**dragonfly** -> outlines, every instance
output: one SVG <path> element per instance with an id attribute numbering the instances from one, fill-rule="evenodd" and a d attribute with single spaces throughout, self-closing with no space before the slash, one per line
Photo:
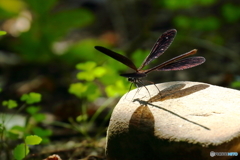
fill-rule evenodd
<path id="1" fill-rule="evenodd" d="M 133 61 L 126 57 L 113 51 L 101 46 L 95 46 L 95 49 L 116 60 L 134 70 L 134 72 L 130 73 L 124 73 L 119 75 L 125 77 L 128 79 L 128 80 L 136 85 L 140 83 L 142 84 L 141 79 L 147 76 L 150 72 L 157 71 L 171 71 L 182 70 L 194 67 L 200 65 L 205 62 L 205 58 L 201 56 L 188 57 L 197 53 L 197 49 L 194 49 L 190 51 L 175 57 L 160 64 L 152 68 L 143 70 L 143 68 L 151 62 L 156 59 L 160 56 L 166 51 L 173 41 L 177 33 L 177 29 L 170 29 L 163 33 L 157 41 L 151 50 L 149 54 L 142 63 L 140 67 L 138 69 L 136 66 L 133 62 Z"/>

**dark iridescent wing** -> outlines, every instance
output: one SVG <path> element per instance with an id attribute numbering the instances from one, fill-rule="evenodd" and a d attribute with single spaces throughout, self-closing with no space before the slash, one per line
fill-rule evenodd
<path id="1" fill-rule="evenodd" d="M 182 70 L 194 67 L 200 65 L 205 62 L 205 58 L 200 56 L 196 56 L 198 57 L 191 57 L 180 60 L 176 62 L 174 62 L 161 68 L 157 69 L 157 71 L 169 71 Z"/>
<path id="2" fill-rule="evenodd" d="M 96 49 L 101 52 L 107 55 L 120 62 L 131 68 L 136 71 L 137 71 L 137 67 L 135 65 L 131 60 L 124 56 L 108 49 L 100 46 L 95 46 L 95 50 Z"/>
<path id="3" fill-rule="evenodd" d="M 169 30 L 163 33 L 159 39 L 157 41 L 153 47 L 150 53 L 143 62 L 141 66 L 137 69 L 140 70 L 145 66 L 155 59 L 157 58 L 165 52 L 171 44 L 174 39 L 175 36 L 177 32 L 178 31 L 174 29 L 170 29 L 172 30 Z"/>
<path id="4" fill-rule="evenodd" d="M 194 49 L 188 52 L 173 58 L 165 62 L 150 69 L 141 71 L 141 73 L 145 73 L 146 74 L 152 71 L 164 71 L 177 70 L 181 70 L 189 68 L 194 67 L 201 64 L 205 62 L 205 58 L 203 57 L 196 57 L 184 58 L 196 53 L 197 51 L 198 50 Z"/>

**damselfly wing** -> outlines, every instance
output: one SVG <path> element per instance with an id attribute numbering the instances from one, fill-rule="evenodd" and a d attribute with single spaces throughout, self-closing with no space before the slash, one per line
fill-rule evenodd
<path id="1" fill-rule="evenodd" d="M 127 77 L 129 81 L 136 84 L 140 82 L 141 82 L 141 78 L 146 77 L 148 73 L 152 72 L 153 71 L 169 71 L 182 70 L 194 67 L 200 65 L 205 62 L 205 58 L 200 56 L 188 57 L 196 53 L 197 51 L 198 50 L 194 49 L 186 53 L 180 55 L 162 63 L 156 66 L 149 69 L 143 70 L 142 69 L 151 62 L 155 59 L 162 55 L 168 48 L 171 44 L 172 43 L 177 32 L 178 31 L 174 29 L 170 29 L 162 34 L 153 47 L 150 53 L 145 59 L 139 68 L 137 68 L 135 64 L 128 58 L 124 56 L 106 48 L 99 46 L 95 46 L 95 49 L 107 55 L 120 62 L 134 70 L 134 72 L 130 73 L 119 74 L 121 75 L 119 76 Z"/>

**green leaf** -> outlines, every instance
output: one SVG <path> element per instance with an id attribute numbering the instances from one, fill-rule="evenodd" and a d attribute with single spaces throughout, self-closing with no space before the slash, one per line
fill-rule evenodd
<path id="1" fill-rule="evenodd" d="M 88 98 L 87 99 L 90 101 L 93 101 L 101 95 L 99 88 L 94 84 L 90 82 L 88 84 L 87 82 L 88 88 L 87 90 L 84 94 L 84 96 Z"/>
<path id="2" fill-rule="evenodd" d="M 41 101 L 41 94 L 33 92 L 32 92 L 28 94 L 24 94 L 21 98 L 22 101 L 26 101 L 27 104 L 31 104 L 36 103 Z"/>
<path id="3" fill-rule="evenodd" d="M 82 114 L 84 115 L 79 115 L 76 119 L 77 122 L 84 122 L 88 119 L 88 115 L 86 114 Z"/>
<path id="4" fill-rule="evenodd" d="M 77 78 L 80 80 L 84 80 L 91 81 L 95 78 L 93 73 L 91 71 L 96 65 L 96 63 L 91 61 L 84 63 L 80 63 L 76 65 L 76 68 L 80 70 L 83 70 L 81 71 L 77 74 Z"/>
<path id="5" fill-rule="evenodd" d="M 18 139 L 23 137 L 24 135 L 25 128 L 21 126 L 16 125 L 14 126 L 9 130 L 8 131 L 8 137 L 12 139 Z"/>
<path id="6" fill-rule="evenodd" d="M 25 139 L 25 143 L 29 145 L 36 145 L 41 143 L 42 139 L 41 137 L 34 135 L 29 135 L 31 136 L 27 136 Z"/>
<path id="7" fill-rule="evenodd" d="M 100 92 L 98 88 L 94 83 L 90 82 L 85 82 L 87 83 L 82 84 L 84 83 L 74 83 L 70 85 L 69 89 L 69 93 L 73 94 L 78 97 L 85 97 L 90 101 L 91 101 L 95 100 L 98 96 L 99 98 Z"/>
<path id="8" fill-rule="evenodd" d="M 108 96 L 111 97 L 119 96 L 125 94 L 127 92 L 127 88 L 124 84 L 123 81 L 118 80 L 114 85 L 110 85 L 105 88 L 107 89 L 105 89 Z"/>
<path id="9" fill-rule="evenodd" d="M 106 73 L 106 69 L 103 67 L 96 67 L 96 63 L 91 61 L 85 63 L 81 63 L 77 64 L 76 68 L 80 70 L 83 70 L 81 71 L 77 74 L 77 78 L 80 80 L 92 81 L 97 77 L 101 77 Z"/>
<path id="10" fill-rule="evenodd" d="M 76 95 L 77 97 L 81 97 L 83 93 L 87 90 L 88 86 L 83 84 L 84 83 L 75 83 L 71 84 L 69 89 L 69 93 Z"/>
<path id="11" fill-rule="evenodd" d="M 93 81 L 95 77 L 93 73 L 89 71 L 90 72 L 81 71 L 83 72 L 79 72 L 76 77 L 80 80 Z"/>
<path id="12" fill-rule="evenodd" d="M 4 106 L 6 106 L 10 109 L 14 108 L 18 106 L 17 102 L 15 100 L 11 100 L 11 99 L 7 101 L 3 101 L 2 104 Z"/>
<path id="13" fill-rule="evenodd" d="M 49 144 L 50 143 L 50 139 L 47 137 L 43 137 L 42 140 L 41 144 Z"/>
<path id="14" fill-rule="evenodd" d="M 96 63 L 91 61 L 89 61 L 85 63 L 80 63 L 76 65 L 76 68 L 80 70 L 84 70 L 89 71 L 93 69 L 96 65 Z"/>
<path id="15" fill-rule="evenodd" d="M 8 33 L 4 31 L 0 31 L 0 36 L 7 34 Z"/>
<path id="16" fill-rule="evenodd" d="M 44 114 L 40 113 L 32 115 L 34 119 L 38 122 L 42 122 L 46 117 Z"/>
<path id="17" fill-rule="evenodd" d="M 52 135 L 52 131 L 51 130 L 43 129 L 39 127 L 34 127 L 33 130 L 34 134 L 39 136 L 42 137 L 47 137 Z"/>
<path id="18" fill-rule="evenodd" d="M 36 135 L 40 136 L 42 139 L 41 144 L 46 144 L 50 142 L 49 138 L 48 137 L 52 135 L 52 131 L 47 129 L 43 129 L 39 127 L 34 127 L 33 129 L 33 133 Z"/>
<path id="19" fill-rule="evenodd" d="M 106 73 L 106 69 L 103 67 L 96 67 L 95 70 L 94 68 L 92 72 L 95 77 L 101 77 Z"/>
<path id="20" fill-rule="evenodd" d="M 26 157 L 27 154 L 28 156 L 29 152 L 29 147 L 25 144 L 23 143 L 18 145 L 14 148 L 13 152 L 14 158 L 17 160 L 21 160 Z"/>
<path id="21" fill-rule="evenodd" d="M 26 110 L 28 113 L 32 115 L 37 113 L 40 109 L 40 107 L 34 106 L 29 106 Z"/>

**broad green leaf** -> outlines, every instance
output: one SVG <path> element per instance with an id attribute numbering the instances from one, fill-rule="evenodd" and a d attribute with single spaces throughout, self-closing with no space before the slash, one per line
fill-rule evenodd
<path id="1" fill-rule="evenodd" d="M 88 72 L 86 71 L 81 71 L 83 72 L 79 72 L 77 75 L 77 78 L 80 80 L 93 81 L 95 77 L 93 73 L 89 71 Z"/>
<path id="2" fill-rule="evenodd" d="M 9 131 L 10 132 L 17 134 L 24 132 L 24 130 L 25 128 L 21 126 L 15 125 L 17 126 L 13 126 Z"/>
<path id="3" fill-rule="evenodd" d="M 40 136 L 42 138 L 43 137 L 47 137 L 52 135 L 52 131 L 47 129 L 43 129 L 39 127 L 34 127 L 33 130 L 34 134 Z"/>
<path id="4" fill-rule="evenodd" d="M 118 80 L 114 85 L 111 85 L 107 86 L 105 90 L 108 96 L 109 97 L 120 96 L 126 93 L 128 88 L 128 87 L 124 85 L 123 81 Z"/>
<path id="5" fill-rule="evenodd" d="M 92 71 L 96 78 L 97 77 L 101 77 L 106 73 L 106 69 L 103 67 L 97 67 Z"/>
<path id="6" fill-rule="evenodd" d="M 10 109 L 14 108 L 18 106 L 17 102 L 15 100 L 11 100 L 11 99 L 7 101 L 3 101 L 2 104 L 4 106 L 6 106 Z"/>
<path id="7" fill-rule="evenodd" d="M 42 140 L 41 144 L 49 144 L 50 143 L 50 139 L 47 137 L 43 137 Z"/>
<path id="8" fill-rule="evenodd" d="M 105 70 L 106 68 L 106 72 L 102 77 L 98 77 L 101 82 L 105 85 L 107 86 L 110 85 L 114 84 L 117 81 L 115 80 L 120 80 L 124 81 L 127 79 L 125 78 L 120 76 L 119 73 L 121 73 L 128 72 L 126 71 L 122 71 L 127 69 L 126 68 L 122 68 L 121 71 L 121 72 L 118 71 L 121 70 L 117 67 L 121 66 L 124 67 L 126 66 L 119 63 L 119 65 L 119 66 L 114 65 L 112 66 L 111 64 L 107 65 L 104 66 Z M 118 63 L 115 62 L 115 64 L 118 64 Z M 116 67 L 117 68 L 119 69 L 117 71 Z M 130 69 L 129 73 L 131 71 Z"/>
<path id="9" fill-rule="evenodd" d="M 76 68 L 80 70 L 87 70 L 88 71 L 93 69 L 96 65 L 96 63 L 91 61 L 89 61 L 85 63 L 80 63 L 76 65 Z"/>
<path id="10" fill-rule="evenodd" d="M 37 135 L 42 138 L 41 144 L 46 144 L 50 142 L 49 138 L 48 137 L 52 135 L 52 131 L 47 129 L 43 129 L 39 127 L 35 127 L 33 128 L 33 132 L 36 136 Z"/>
<path id="11" fill-rule="evenodd" d="M 88 118 L 87 114 L 82 114 L 84 115 L 79 115 L 76 119 L 77 122 L 85 122 Z"/>
<path id="12" fill-rule="evenodd" d="M 28 94 L 24 94 L 21 98 L 22 101 L 26 101 L 27 104 L 31 104 L 36 103 L 41 101 L 41 94 L 33 92 L 32 92 Z"/>
<path id="13" fill-rule="evenodd" d="M 45 115 L 41 113 L 36 113 L 38 114 L 34 114 L 32 115 L 34 119 L 38 122 L 42 122 L 46 117 Z"/>
<path id="14" fill-rule="evenodd" d="M 21 126 L 16 126 L 18 125 L 14 126 L 9 130 L 8 131 L 8 137 L 12 139 L 18 139 L 23 137 L 24 135 L 25 128 Z"/>
<path id="15" fill-rule="evenodd" d="M 89 101 L 93 101 L 101 95 L 99 94 L 101 94 L 99 89 L 94 83 L 90 82 L 86 84 L 89 86 L 88 87 L 87 92 L 86 90 L 85 95 Z"/>
<path id="16" fill-rule="evenodd" d="M 94 62 L 88 61 L 90 62 L 82 63 L 77 64 L 76 68 L 80 70 L 83 70 L 81 71 L 77 74 L 77 78 L 80 80 L 92 81 L 97 77 L 101 77 L 106 73 L 106 69 L 103 67 L 96 67 L 96 63 Z"/>
<path id="17" fill-rule="evenodd" d="M 73 94 L 79 97 L 81 97 L 83 93 L 87 90 L 88 86 L 83 84 L 84 83 L 74 83 L 70 85 L 69 89 L 69 93 Z"/>
<path id="18" fill-rule="evenodd" d="M 25 143 L 29 145 L 36 145 L 41 143 L 42 139 L 41 137 L 34 135 L 29 135 L 31 136 L 27 136 L 25 139 Z"/>
<path id="19" fill-rule="evenodd" d="M 13 152 L 14 158 L 17 160 L 21 160 L 26 157 L 27 154 L 28 156 L 29 152 L 29 147 L 25 144 L 23 143 L 18 145 L 14 148 Z"/>
<path id="20" fill-rule="evenodd" d="M 34 106 L 29 106 L 26 110 L 28 113 L 32 115 L 37 113 L 40 109 L 40 107 Z"/>

